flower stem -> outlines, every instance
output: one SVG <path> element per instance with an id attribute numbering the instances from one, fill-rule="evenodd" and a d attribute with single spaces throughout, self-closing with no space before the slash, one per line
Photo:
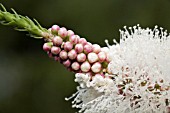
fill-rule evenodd
<path id="1" fill-rule="evenodd" d="M 37 21 L 38 20 L 33 19 L 33 22 L 29 17 L 20 15 L 16 13 L 14 9 L 11 9 L 13 13 L 8 12 L 5 7 L 1 4 L 0 5 L 1 9 L 0 10 L 0 23 L 4 25 L 13 26 L 16 28 L 14 29 L 20 31 L 24 31 L 28 32 L 31 37 L 38 38 L 38 39 L 45 38 L 49 38 L 51 34 L 48 30 L 42 27 L 41 26 Z"/>

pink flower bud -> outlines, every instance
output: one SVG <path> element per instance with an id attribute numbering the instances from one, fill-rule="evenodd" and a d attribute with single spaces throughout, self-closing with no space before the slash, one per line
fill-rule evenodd
<path id="1" fill-rule="evenodd" d="M 52 40 L 54 44 L 55 45 L 59 46 L 63 43 L 63 39 L 61 37 L 57 36 L 55 36 Z"/>
<path id="2" fill-rule="evenodd" d="M 107 56 L 109 55 L 107 53 L 106 60 L 107 62 L 111 62 L 111 57 Z"/>
<path id="3" fill-rule="evenodd" d="M 67 29 L 63 27 L 59 29 L 58 34 L 61 38 L 65 38 L 67 35 Z"/>
<path id="4" fill-rule="evenodd" d="M 101 51 L 106 53 L 107 55 L 109 52 L 109 48 L 107 47 L 103 47 L 102 46 Z"/>
<path id="5" fill-rule="evenodd" d="M 87 44 L 84 46 L 84 52 L 87 54 L 93 51 L 93 49 L 91 45 Z"/>
<path id="6" fill-rule="evenodd" d="M 53 58 L 53 56 L 51 52 L 48 52 L 48 54 L 49 58 Z"/>
<path id="7" fill-rule="evenodd" d="M 86 43 L 91 46 L 92 46 L 92 43 L 88 42 Z"/>
<path id="8" fill-rule="evenodd" d="M 92 52 L 93 53 L 89 53 L 87 57 L 88 57 L 88 61 L 91 63 L 93 63 L 97 61 L 98 61 L 98 55 L 97 54 Z"/>
<path id="9" fill-rule="evenodd" d="M 102 62 L 106 60 L 106 53 L 104 52 L 99 52 L 98 55 L 99 61 Z"/>
<path id="10" fill-rule="evenodd" d="M 69 41 L 74 44 L 77 44 L 79 39 L 81 38 L 77 35 L 72 35 L 71 37 L 70 35 Z"/>
<path id="11" fill-rule="evenodd" d="M 69 37 L 75 34 L 74 33 L 72 30 L 68 30 L 67 33 L 69 34 L 67 34 Z"/>
<path id="12" fill-rule="evenodd" d="M 100 51 L 105 52 L 106 56 L 106 61 L 109 62 L 111 61 L 111 59 L 108 54 L 109 54 L 109 48 L 108 47 L 104 47 L 100 49 L 102 50 Z"/>
<path id="13" fill-rule="evenodd" d="M 56 56 L 54 58 L 55 61 L 59 61 L 60 62 L 61 61 L 60 57 Z"/>
<path id="14" fill-rule="evenodd" d="M 53 34 L 57 34 L 60 28 L 58 25 L 54 25 L 51 27 L 51 31 Z"/>
<path id="15" fill-rule="evenodd" d="M 83 53 L 81 53 L 77 55 L 77 61 L 80 62 L 84 62 L 86 59 L 86 55 Z"/>
<path id="16" fill-rule="evenodd" d="M 69 67 L 71 65 L 71 61 L 69 60 L 67 60 L 63 62 L 63 64 L 65 67 Z"/>
<path id="17" fill-rule="evenodd" d="M 43 50 L 47 52 L 48 51 L 50 51 L 52 46 L 51 43 L 44 43 L 43 48 Z"/>
<path id="18" fill-rule="evenodd" d="M 102 63 L 97 62 L 93 64 L 91 68 L 91 70 L 95 73 L 96 73 L 100 72 L 102 67 L 101 64 Z"/>
<path id="19" fill-rule="evenodd" d="M 87 42 L 85 38 L 80 38 L 78 43 L 82 44 L 83 46 L 87 44 Z"/>
<path id="20" fill-rule="evenodd" d="M 76 52 L 79 53 L 83 52 L 83 45 L 81 44 L 76 44 L 75 47 Z"/>
<path id="21" fill-rule="evenodd" d="M 65 60 L 66 58 L 67 60 L 68 55 L 67 57 L 67 52 L 63 50 L 62 50 L 59 55 L 61 59 Z"/>
<path id="22" fill-rule="evenodd" d="M 92 47 L 93 45 L 93 52 L 95 53 L 99 53 L 101 51 L 101 47 L 97 44 L 93 44 Z"/>
<path id="23" fill-rule="evenodd" d="M 83 72 L 88 72 L 90 70 L 91 66 L 89 63 L 90 62 L 85 61 L 87 62 L 82 63 L 81 67 L 80 67 Z"/>
<path id="24" fill-rule="evenodd" d="M 64 50 L 68 51 L 72 50 L 73 46 L 74 45 L 70 42 L 65 42 L 64 45 Z"/>
<path id="25" fill-rule="evenodd" d="M 72 50 L 68 52 L 68 55 L 69 59 L 73 60 L 74 59 L 77 57 L 77 54 L 75 50 L 73 48 Z"/>
<path id="26" fill-rule="evenodd" d="M 77 62 L 74 62 L 74 64 L 73 62 L 71 66 L 73 70 L 79 70 L 80 66 L 81 65 Z"/>
<path id="27" fill-rule="evenodd" d="M 60 53 L 59 52 L 62 50 L 58 47 L 54 46 L 51 48 L 51 53 L 56 55 Z"/>

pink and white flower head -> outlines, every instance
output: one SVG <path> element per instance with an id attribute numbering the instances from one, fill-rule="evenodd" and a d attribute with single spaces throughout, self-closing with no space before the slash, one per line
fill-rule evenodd
<path id="1" fill-rule="evenodd" d="M 76 44 L 75 47 L 76 52 L 78 53 L 82 53 L 83 51 L 83 45 L 81 44 Z"/>
<path id="2" fill-rule="evenodd" d="M 84 62 L 86 59 L 86 55 L 83 53 L 81 53 L 77 55 L 77 61 L 80 62 Z"/>
<path id="3" fill-rule="evenodd" d="M 63 61 L 63 65 L 66 67 L 69 67 L 71 65 L 71 61 L 69 60 L 65 60 L 67 61 Z"/>
<path id="4" fill-rule="evenodd" d="M 97 44 L 93 44 L 92 47 L 93 45 L 93 52 L 95 53 L 99 53 L 101 51 L 101 47 Z"/>
<path id="5" fill-rule="evenodd" d="M 77 44 L 80 38 L 78 35 L 72 35 L 71 37 L 70 35 L 69 41 L 74 44 Z"/>
<path id="6" fill-rule="evenodd" d="M 128 31 L 125 26 L 125 30 L 120 31 L 121 38 L 119 43 L 116 42 L 113 46 L 108 44 L 107 50 L 102 48 L 101 51 L 106 53 L 111 59 L 107 68 L 109 69 L 110 73 L 106 72 L 104 76 L 91 76 L 87 73 L 91 68 L 94 72 L 93 65 L 91 67 L 88 61 L 83 63 L 80 68 L 85 73 L 77 73 L 76 76 L 75 81 L 81 85 L 77 88 L 78 92 L 70 98 L 74 98 L 73 103 L 73 107 L 81 109 L 79 112 L 88 113 L 169 113 L 170 107 L 170 52 L 170 37 L 167 32 L 162 30 L 162 28 L 158 29 L 156 26 L 153 30 L 148 28 L 144 29 L 138 26 L 135 26 Z M 98 61 L 97 65 L 100 64 Z M 99 65 L 95 67 L 100 67 Z"/>
<path id="7" fill-rule="evenodd" d="M 51 53 L 55 55 L 59 54 L 61 50 L 59 47 L 53 46 L 51 49 Z"/>
<path id="8" fill-rule="evenodd" d="M 63 41 L 63 39 L 61 37 L 57 36 L 55 36 L 52 40 L 54 45 L 58 46 L 62 45 Z"/>
<path id="9" fill-rule="evenodd" d="M 67 29 L 63 27 L 59 29 L 58 34 L 61 38 L 65 38 L 67 35 Z"/>
<path id="10" fill-rule="evenodd" d="M 101 63 L 97 62 L 93 64 L 91 68 L 91 70 L 95 73 L 99 73 L 101 71 L 102 67 Z"/>
<path id="11" fill-rule="evenodd" d="M 99 59 L 97 54 L 92 52 L 90 53 L 89 53 L 87 57 L 88 57 L 88 61 L 91 63 L 93 63 L 97 61 L 99 60 L 97 59 Z"/>
<path id="12" fill-rule="evenodd" d="M 68 55 L 69 59 L 73 60 L 77 57 L 77 53 L 73 48 L 72 50 L 68 52 Z"/>
<path id="13" fill-rule="evenodd" d="M 74 32 L 72 30 L 68 30 L 67 33 L 67 34 L 69 37 L 74 35 Z"/>
<path id="14" fill-rule="evenodd" d="M 105 61 L 107 57 L 105 52 L 100 52 L 99 51 L 98 56 L 100 62 L 104 62 Z"/>
<path id="15" fill-rule="evenodd" d="M 59 56 L 62 60 L 66 60 L 68 57 L 68 53 L 66 51 L 62 50 L 59 54 Z"/>
<path id="16" fill-rule="evenodd" d="M 80 67 L 82 72 L 88 72 L 90 70 L 91 66 L 89 63 L 90 62 L 85 61 L 87 62 L 82 63 L 81 67 Z"/>
<path id="17" fill-rule="evenodd" d="M 70 42 L 65 42 L 64 45 L 64 49 L 65 51 L 69 51 L 72 50 L 73 46 L 74 45 Z"/>
<path id="18" fill-rule="evenodd" d="M 43 48 L 43 50 L 47 52 L 50 51 L 52 46 L 51 43 L 44 43 Z"/>
<path id="19" fill-rule="evenodd" d="M 93 51 L 93 48 L 91 44 L 86 44 L 84 47 L 84 52 L 87 54 Z"/>
<path id="20" fill-rule="evenodd" d="M 77 62 L 73 62 L 71 66 L 73 70 L 77 71 L 78 70 L 80 69 L 80 64 Z"/>
<path id="21" fill-rule="evenodd" d="M 87 44 L 87 40 L 84 38 L 80 38 L 78 42 L 83 45 L 83 46 Z"/>
<path id="22" fill-rule="evenodd" d="M 57 25 L 53 25 L 50 30 L 52 33 L 56 35 L 60 29 L 61 28 Z"/>

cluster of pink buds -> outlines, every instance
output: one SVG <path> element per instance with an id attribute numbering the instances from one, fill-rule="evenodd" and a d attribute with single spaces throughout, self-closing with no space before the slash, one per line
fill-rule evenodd
<path id="1" fill-rule="evenodd" d="M 108 57 L 107 56 L 108 48 L 106 47 L 102 48 L 97 44 L 92 44 L 89 42 L 87 42 L 85 38 L 80 38 L 80 36 L 73 34 L 75 33 L 71 30 L 67 30 L 66 28 L 62 27 L 61 28 L 57 25 L 53 25 L 49 30 L 53 35 L 54 36 L 49 39 L 45 41 L 47 42 L 43 45 L 43 50 L 47 52 L 49 56 L 53 58 L 61 63 L 69 70 L 74 72 L 83 73 L 88 73 L 92 75 L 99 75 L 104 76 L 104 72 L 105 74 L 107 71 L 107 66 L 110 61 Z"/>

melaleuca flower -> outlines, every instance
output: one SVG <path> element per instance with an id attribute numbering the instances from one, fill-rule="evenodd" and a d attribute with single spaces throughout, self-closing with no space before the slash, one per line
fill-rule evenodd
<path id="1" fill-rule="evenodd" d="M 167 31 L 162 28 L 158 29 L 157 25 L 153 30 L 148 28 L 144 29 L 139 26 L 130 27 L 129 30 L 125 29 L 120 31 L 121 38 L 119 43 L 114 40 L 114 45 L 109 45 L 107 41 L 108 47 L 101 47 L 97 44 L 92 44 L 85 39 L 75 34 L 72 30 L 68 30 L 64 27 L 61 27 L 57 25 L 54 25 L 50 28 L 48 30 L 42 27 L 36 20 L 32 21 L 30 18 L 19 15 L 13 10 L 14 14 L 8 12 L 1 3 L 2 11 L 0 8 L 0 23 L 4 25 L 14 25 L 16 30 L 23 31 L 27 31 L 30 35 L 32 37 L 46 40 L 43 46 L 43 50 L 47 53 L 49 57 L 61 63 L 69 70 L 76 73 L 75 76 L 75 82 L 79 82 L 78 91 L 71 97 L 65 100 L 73 99 L 73 107 L 81 109 L 78 112 L 89 113 L 170 113 L 170 66 L 170 36 Z"/>
<path id="2" fill-rule="evenodd" d="M 170 111 L 170 75 L 170 41 L 170 37 L 167 32 L 162 29 L 163 28 L 157 29 L 157 25 L 153 30 L 148 28 L 144 29 L 138 26 L 134 26 L 132 29 L 131 26 L 129 32 L 125 26 L 125 30 L 120 30 L 121 39 L 119 44 L 115 41 L 115 45 L 108 45 L 109 49 L 109 53 L 107 57 L 111 60 L 108 66 L 108 71 L 104 75 L 98 74 L 91 76 L 90 74 L 78 73 L 76 75 L 75 81 L 81 85 L 77 89 L 78 91 L 70 98 L 74 98 L 73 103 L 73 107 L 79 108 L 80 112 L 87 113 L 169 113 Z"/>

